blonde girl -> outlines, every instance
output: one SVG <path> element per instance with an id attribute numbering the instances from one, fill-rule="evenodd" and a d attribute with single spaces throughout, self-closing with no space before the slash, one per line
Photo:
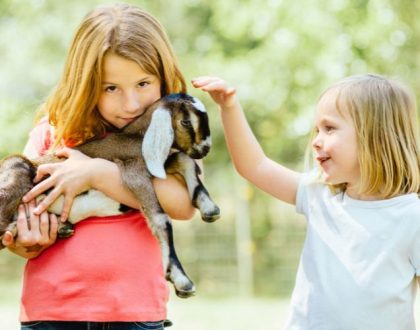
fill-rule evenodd
<path id="1" fill-rule="evenodd" d="M 169 93 L 186 91 L 186 85 L 167 37 L 160 23 L 149 14 L 134 6 L 122 4 L 97 8 L 87 15 L 77 30 L 70 48 L 61 80 L 40 110 L 45 116 L 32 131 L 24 153 L 31 158 L 52 151 L 68 159 L 58 164 L 47 164 L 39 167 L 35 182 L 48 175 L 47 179 L 39 183 L 25 196 L 26 208 L 21 205 L 18 220 L 18 237 L 15 242 L 8 232 L 2 242 L 13 252 L 29 259 L 25 268 L 20 317 L 23 329 L 85 329 L 89 328 L 124 329 L 163 329 L 168 291 L 162 267 L 159 245 L 147 226 L 145 219 L 138 210 L 140 206 L 131 192 L 122 186 L 118 168 L 114 163 L 99 159 L 92 159 L 70 148 L 92 138 L 100 138 L 109 132 L 120 129 L 141 115 L 150 104 Z M 57 219 L 44 211 L 61 194 L 65 198 L 63 216 L 65 220 L 75 196 L 92 187 L 133 209 L 122 215 L 103 218 L 90 218 L 77 225 L 76 234 L 70 239 L 56 241 Z M 170 175 L 167 180 L 155 180 L 154 185 L 161 205 L 172 219 L 190 219 L 194 212 L 186 188 L 180 179 Z M 48 189 L 52 189 L 47 198 L 36 206 L 33 198 Z"/>
<path id="2" fill-rule="evenodd" d="M 265 155 L 249 127 L 234 90 L 223 80 L 213 77 L 201 77 L 193 80 L 194 86 L 208 92 L 219 105 L 228 148 L 237 171 L 255 185 L 276 198 L 296 205 L 297 211 L 304 214 L 307 220 L 307 232 L 291 302 L 291 311 L 285 329 L 336 329 L 345 330 L 398 329 L 415 330 L 413 307 L 417 285 L 420 281 L 420 175 L 419 171 L 420 155 L 418 120 L 414 96 L 407 88 L 395 81 L 373 74 L 345 78 L 323 92 L 316 109 L 314 131 L 311 142 L 314 158 L 318 166 L 315 170 L 302 174 L 279 165 Z"/>

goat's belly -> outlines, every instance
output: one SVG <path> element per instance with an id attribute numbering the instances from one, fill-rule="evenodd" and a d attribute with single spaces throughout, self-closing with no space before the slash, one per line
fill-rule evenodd
<path id="1" fill-rule="evenodd" d="M 60 239 L 38 257 L 28 261 L 25 272 L 22 305 L 22 320 L 45 319 L 47 310 L 49 319 L 64 320 L 68 319 L 101 321 L 101 315 L 111 315 L 118 314 L 115 319 L 123 319 L 132 312 L 141 313 L 146 310 L 156 310 L 156 305 L 164 311 L 168 293 L 167 286 L 164 277 L 159 244 L 148 228 L 145 219 L 136 212 L 131 212 L 122 216 L 86 219 L 76 225 L 74 236 L 66 239 Z"/>
<path id="2" fill-rule="evenodd" d="M 105 217 L 118 215 L 122 214 L 121 209 L 121 204 L 105 195 L 105 194 L 97 190 L 91 189 L 84 193 L 77 196 L 73 201 L 73 202 L 68 219 L 71 223 L 75 224 L 87 218 L 95 216 L 98 217 Z M 64 196 L 60 195 L 48 209 L 48 211 L 57 215 L 61 215 L 64 201 Z M 42 195 L 37 198 L 41 199 L 45 196 Z"/>

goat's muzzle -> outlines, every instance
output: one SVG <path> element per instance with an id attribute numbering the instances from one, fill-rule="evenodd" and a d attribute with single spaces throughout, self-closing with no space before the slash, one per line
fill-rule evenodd
<path id="1" fill-rule="evenodd" d="M 194 145 L 188 153 L 189 156 L 194 159 L 199 159 L 203 158 L 208 154 L 210 150 L 210 146 L 207 144 L 203 145 Z"/>

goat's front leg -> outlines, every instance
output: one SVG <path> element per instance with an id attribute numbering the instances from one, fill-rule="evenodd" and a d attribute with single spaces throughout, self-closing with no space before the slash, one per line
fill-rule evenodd
<path id="1" fill-rule="evenodd" d="M 182 298 L 186 298 L 195 295 L 195 288 L 193 283 L 186 274 L 176 254 L 174 243 L 172 224 L 170 219 L 160 206 L 155 192 L 153 186 L 150 175 L 146 170 L 145 164 L 140 160 L 131 160 L 123 162 L 115 160 L 121 170 L 122 179 L 124 184 L 135 194 L 148 221 L 149 227 L 159 242 L 163 259 L 163 265 L 167 280 L 173 284 L 177 295 Z M 140 169 L 144 169 L 142 172 Z"/>
<path id="2" fill-rule="evenodd" d="M 176 173 L 180 174 L 184 177 L 192 203 L 200 212 L 203 220 L 207 222 L 213 222 L 220 218 L 220 209 L 211 198 L 207 190 L 199 178 L 200 170 L 198 166 L 192 158 L 181 152 L 170 155 L 165 164 L 166 172 L 170 174 Z"/>

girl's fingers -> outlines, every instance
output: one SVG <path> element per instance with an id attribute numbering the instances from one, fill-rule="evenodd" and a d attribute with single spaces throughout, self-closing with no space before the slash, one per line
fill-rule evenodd
<path id="1" fill-rule="evenodd" d="M 208 83 L 208 82 L 216 79 L 215 77 L 205 76 L 201 76 L 199 77 L 194 78 L 190 81 L 194 84 L 199 85 L 203 84 Z"/>
<path id="2" fill-rule="evenodd" d="M 50 224 L 49 215 L 47 212 L 43 212 L 39 217 L 39 224 L 40 238 L 37 243 L 43 246 L 48 244 L 50 240 L 49 231 Z"/>
<path id="3" fill-rule="evenodd" d="M 47 175 L 51 175 L 54 172 L 55 166 L 56 168 L 55 164 L 43 164 L 39 166 L 38 166 L 36 175 L 33 181 L 36 183 L 40 181 L 43 177 Z"/>
<path id="4" fill-rule="evenodd" d="M 68 158 L 72 155 L 73 155 L 75 150 L 72 149 L 67 147 L 65 147 L 55 152 L 55 154 L 57 157 L 64 158 Z"/>
<path id="5" fill-rule="evenodd" d="M 47 210 L 50 205 L 63 193 L 61 187 L 60 189 L 57 185 L 55 188 L 50 191 L 42 201 L 40 201 L 34 210 L 34 213 L 38 215 Z"/>
<path id="6" fill-rule="evenodd" d="M 29 209 L 29 218 L 30 230 L 35 233 L 38 233 L 40 229 L 39 217 L 33 213 L 36 207 L 35 201 L 33 200 L 32 200 L 28 203 Z"/>
<path id="7" fill-rule="evenodd" d="M 28 193 L 26 193 L 22 199 L 23 202 L 28 202 L 34 199 L 46 191 L 52 188 L 55 184 L 53 179 L 49 178 L 34 186 Z"/>
<path id="8" fill-rule="evenodd" d="M 49 236 L 51 244 L 54 243 L 57 238 L 58 224 L 58 219 L 56 215 L 54 214 L 50 214 L 49 217 Z"/>
<path id="9" fill-rule="evenodd" d="M 33 206 L 20 204 L 18 208 L 17 227 L 18 237 L 15 243 L 21 246 L 26 246 L 33 245 L 36 239 L 34 236 L 34 226 L 36 229 L 37 225 L 30 219 L 29 220 L 27 215 L 31 213 L 31 207 L 33 210 Z"/>
<path id="10" fill-rule="evenodd" d="M 226 94 L 229 95 L 231 95 L 236 93 L 236 89 L 232 87 L 230 87 L 226 90 Z"/>
<path id="11" fill-rule="evenodd" d="M 17 227 L 17 231 L 20 233 L 25 233 L 29 231 L 29 225 L 27 219 L 27 210 L 25 209 L 25 205 L 21 204 L 20 204 L 18 208 Z"/>
<path id="12" fill-rule="evenodd" d="M 63 222 L 65 222 L 69 216 L 70 210 L 74 200 L 74 196 L 68 194 L 64 196 L 64 200 L 62 209 L 60 217 L 60 221 Z"/>
<path id="13" fill-rule="evenodd" d="M 14 238 L 12 233 L 8 231 L 6 231 L 3 236 L 2 242 L 3 246 L 7 247 L 13 245 L 14 243 Z"/>
<path id="14" fill-rule="evenodd" d="M 39 217 L 39 229 L 42 236 L 49 236 L 49 214 L 46 212 L 42 212 L 40 216 Z"/>
<path id="15" fill-rule="evenodd" d="M 229 86 L 228 85 L 224 80 L 216 78 L 212 79 L 204 80 L 196 84 L 193 83 L 193 86 L 202 90 L 206 92 L 213 93 L 220 93 L 221 97 L 223 95 L 229 96 L 235 93 L 236 91 L 235 89 Z"/>
<path id="16" fill-rule="evenodd" d="M 194 79 L 193 78 L 192 83 L 195 87 L 208 87 L 209 85 L 216 84 L 221 84 L 226 83 L 221 79 L 213 77 L 203 77 L 201 78 Z"/>

